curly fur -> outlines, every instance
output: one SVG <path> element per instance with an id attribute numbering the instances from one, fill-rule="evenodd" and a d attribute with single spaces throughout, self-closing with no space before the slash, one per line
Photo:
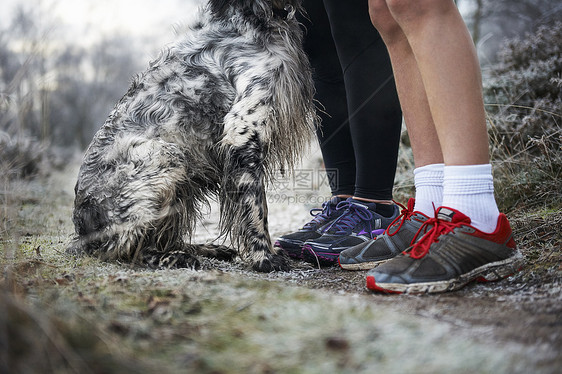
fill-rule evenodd
<path id="1" fill-rule="evenodd" d="M 211 0 L 200 11 L 198 21 L 180 41 L 162 53 L 145 72 L 136 77 L 127 93 L 117 104 L 87 150 L 78 177 L 73 218 L 77 237 L 72 249 L 112 260 L 134 261 L 152 266 L 196 266 L 198 255 L 231 258 L 237 254 L 259 271 L 269 271 L 288 268 L 286 261 L 272 246 L 267 226 L 266 184 L 275 169 L 291 169 L 313 134 L 315 118 L 313 100 L 313 85 L 307 58 L 302 49 L 302 32 L 294 13 L 301 10 L 298 0 Z M 189 239 L 204 203 L 213 195 L 218 196 L 221 216 L 221 234 L 229 236 L 237 251 L 220 246 L 190 244 Z"/>

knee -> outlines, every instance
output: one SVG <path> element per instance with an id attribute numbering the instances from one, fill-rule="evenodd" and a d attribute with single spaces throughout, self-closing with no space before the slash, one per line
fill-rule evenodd
<path id="1" fill-rule="evenodd" d="M 453 1 L 449 0 L 385 0 L 387 6 L 394 19 L 404 28 L 428 18 L 429 17 L 441 16 L 446 13 L 456 8 Z"/>
<path id="2" fill-rule="evenodd" d="M 391 13 L 387 4 L 387 0 L 369 0 L 369 13 L 372 24 L 378 31 L 387 45 L 397 38 L 396 37 L 402 33 L 401 28 Z"/>

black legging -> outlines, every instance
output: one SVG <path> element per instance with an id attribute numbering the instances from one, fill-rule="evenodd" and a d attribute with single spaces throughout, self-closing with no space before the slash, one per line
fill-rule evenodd
<path id="1" fill-rule="evenodd" d="M 402 117 L 387 50 L 379 34 L 370 22 L 367 0 L 304 0 L 309 19 L 301 19 L 306 28 L 305 47 L 313 67 L 317 98 L 326 113 L 319 113 L 323 123 L 317 133 L 326 169 L 337 169 L 337 178 L 329 180 L 333 195 L 347 194 L 365 198 L 385 200 L 391 199 L 396 167 Z"/>

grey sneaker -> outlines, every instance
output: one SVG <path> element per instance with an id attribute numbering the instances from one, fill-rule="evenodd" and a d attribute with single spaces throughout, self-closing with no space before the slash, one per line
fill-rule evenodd
<path id="1" fill-rule="evenodd" d="M 413 211 L 414 207 L 415 199 L 410 198 L 406 207 L 399 204 L 402 208 L 401 213 L 382 234 L 371 240 L 356 245 L 341 252 L 339 256 L 339 261 L 340 267 L 346 270 L 369 270 L 383 263 L 396 256 L 405 250 L 411 245 L 414 238 L 421 227 L 429 218 L 429 217 L 422 213 Z"/>
<path id="2" fill-rule="evenodd" d="M 389 293 L 433 293 L 457 290 L 472 281 L 495 281 L 516 273 L 523 266 L 523 259 L 516 246 L 508 220 L 504 214 L 500 214 L 496 230 L 490 234 L 482 232 L 470 225 L 470 218 L 460 212 L 450 208 L 440 207 L 435 218 L 430 218 L 421 226 L 432 226 L 408 251 L 367 272 L 367 289 Z"/>

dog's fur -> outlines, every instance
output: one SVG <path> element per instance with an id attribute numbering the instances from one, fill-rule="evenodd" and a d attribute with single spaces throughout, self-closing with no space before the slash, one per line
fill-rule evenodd
<path id="1" fill-rule="evenodd" d="M 313 86 L 308 60 L 302 49 L 302 32 L 294 13 L 301 10 L 299 0 L 211 0 L 201 11 L 197 22 L 186 34 L 184 38 L 161 54 L 148 69 L 134 80 L 128 92 L 117 104 L 87 150 L 78 177 L 73 218 L 77 235 L 71 249 L 112 260 L 133 261 L 154 267 L 167 266 L 181 267 L 197 266 L 197 255 L 231 258 L 237 254 L 259 271 L 287 269 L 286 259 L 273 248 L 268 232 L 265 188 L 274 171 L 290 169 L 311 138 L 316 118 L 313 101 Z M 212 194 L 219 197 L 222 234 L 230 238 L 237 251 L 218 245 L 193 245 L 189 240 L 202 206 Z"/>

